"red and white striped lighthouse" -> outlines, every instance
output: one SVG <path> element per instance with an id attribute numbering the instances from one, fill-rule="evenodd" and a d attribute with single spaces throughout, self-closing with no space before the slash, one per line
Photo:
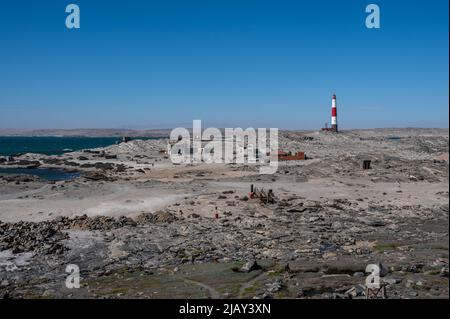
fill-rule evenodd
<path id="1" fill-rule="evenodd" d="M 331 129 L 335 132 L 339 131 L 338 130 L 337 119 L 337 113 L 336 100 L 336 96 L 337 95 L 333 94 L 332 99 L 332 110 L 331 125 Z"/>

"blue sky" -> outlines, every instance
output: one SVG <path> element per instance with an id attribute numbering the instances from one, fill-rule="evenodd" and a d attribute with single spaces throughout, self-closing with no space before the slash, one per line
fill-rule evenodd
<path id="1" fill-rule="evenodd" d="M 418 1 L 387 0 L 304 1 L 186 0 L 143 1 L 55 0 L 37 1 L 3 0 L 0 5 L 0 128 L 167 128 L 175 126 L 192 126 L 192 119 L 201 119 L 205 124 L 223 127 L 252 126 L 297 129 L 318 129 L 330 120 L 331 95 L 336 92 L 338 99 L 338 121 L 341 128 L 404 127 L 448 127 L 449 79 L 448 0 Z M 81 11 L 81 29 L 69 31 L 65 26 L 65 7 L 70 3 L 79 4 Z M 370 3 L 377 3 L 381 10 L 381 29 L 365 28 L 365 6 Z"/>

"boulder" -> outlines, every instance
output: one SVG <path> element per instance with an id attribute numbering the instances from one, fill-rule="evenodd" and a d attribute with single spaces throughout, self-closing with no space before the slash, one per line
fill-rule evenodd
<path id="1" fill-rule="evenodd" d="M 256 260 L 251 260 L 247 262 L 240 268 L 240 272 L 249 272 L 261 269 L 262 268 L 261 266 L 257 264 Z"/>

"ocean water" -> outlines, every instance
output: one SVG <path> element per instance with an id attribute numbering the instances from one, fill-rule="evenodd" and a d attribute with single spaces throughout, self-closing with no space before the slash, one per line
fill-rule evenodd
<path id="1" fill-rule="evenodd" d="M 11 136 L 13 137 L 0 136 L 0 156 L 3 156 L 26 153 L 35 153 L 49 155 L 58 155 L 67 152 L 85 149 L 89 149 L 101 147 L 104 147 L 115 144 L 117 141 L 121 141 L 121 138 L 117 137 L 25 137 Z M 138 138 L 141 139 L 152 139 L 150 138 Z"/>
<path id="2" fill-rule="evenodd" d="M 69 172 L 61 170 L 53 169 L 35 168 L 31 169 L 23 168 L 0 168 L 0 174 L 21 174 L 34 175 L 46 180 L 53 181 L 58 181 L 69 180 L 74 179 L 82 175 L 78 172 Z"/>

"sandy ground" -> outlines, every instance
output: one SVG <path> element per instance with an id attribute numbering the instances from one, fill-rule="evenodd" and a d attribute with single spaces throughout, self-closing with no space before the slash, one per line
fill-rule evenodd
<path id="1" fill-rule="evenodd" d="M 19 198 L 10 195 L 0 198 L 1 220 L 9 222 L 16 222 L 21 220 L 36 222 L 53 218 L 57 216 L 71 216 L 87 214 L 89 216 L 99 215 L 116 217 L 124 215 L 127 216 L 134 216 L 140 213 L 156 211 L 184 197 L 191 194 L 180 190 L 171 190 L 169 193 L 167 190 L 155 188 L 140 188 L 128 183 L 117 183 L 113 184 L 100 185 L 94 190 L 87 187 L 83 190 L 79 190 L 85 185 L 77 187 L 76 191 L 69 196 L 66 196 L 66 190 L 62 191 L 57 191 L 51 190 L 51 187 L 45 186 L 33 191 L 22 192 Z M 76 186 L 77 184 L 65 186 L 69 188 Z"/>
<path id="2" fill-rule="evenodd" d="M 45 185 L 39 188 L 12 194 L 0 196 L 0 219 L 5 222 L 31 221 L 36 222 L 51 219 L 57 216 L 65 216 L 69 217 L 86 214 L 90 216 L 100 215 L 115 217 L 124 216 L 133 217 L 146 212 L 154 212 L 181 201 L 185 197 L 202 194 L 208 198 L 208 192 L 213 194 L 231 189 L 242 195 L 248 194 L 252 183 L 262 188 L 271 189 L 280 196 L 288 197 L 294 195 L 310 200 L 320 201 L 344 198 L 350 200 L 361 200 L 360 207 L 366 208 L 371 204 L 388 204 L 397 206 L 412 205 L 419 205 L 430 208 L 449 200 L 445 195 L 439 193 L 448 189 L 446 182 L 432 183 L 425 182 L 397 183 L 372 183 L 365 178 L 351 179 L 333 179 L 321 178 L 299 183 L 292 179 L 287 178 L 271 182 L 242 182 L 237 180 L 229 181 L 202 181 L 201 189 L 194 189 L 183 179 L 184 185 L 170 186 L 152 186 L 139 181 L 129 182 L 116 182 L 98 185 L 94 190 L 89 185 L 73 182 L 69 183 L 61 182 L 55 185 L 56 191 L 49 185 Z M 161 181 L 173 180 L 173 177 L 163 177 L 163 172 L 159 172 L 153 175 L 158 176 Z M 236 172 L 232 172 L 226 175 L 227 179 L 232 179 Z M 183 173 L 180 168 L 170 174 Z M 185 171 L 193 172 L 192 168 Z M 198 170 L 202 168 L 198 167 L 193 171 Z"/>

